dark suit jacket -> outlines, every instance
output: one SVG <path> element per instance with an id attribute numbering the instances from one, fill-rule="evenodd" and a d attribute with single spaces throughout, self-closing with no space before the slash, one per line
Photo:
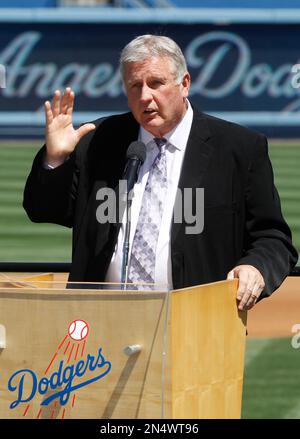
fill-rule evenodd
<path id="1" fill-rule="evenodd" d="M 194 117 L 180 176 L 179 189 L 204 187 L 204 228 L 201 234 L 185 234 L 186 223 L 172 225 L 171 238 L 171 251 L 173 286 L 177 288 L 225 279 L 228 271 L 238 264 L 249 264 L 255 266 L 263 275 L 266 285 L 262 297 L 269 295 L 280 285 L 297 261 L 297 253 L 292 245 L 290 230 L 282 216 L 278 194 L 273 183 L 273 174 L 267 151 L 267 143 L 265 137 L 238 125 L 205 115 L 194 110 Z M 73 228 L 73 249 L 70 281 L 104 281 L 117 238 L 119 224 L 98 224 L 96 217 L 96 210 L 100 202 L 96 200 L 96 193 L 99 188 L 105 187 L 116 188 L 122 176 L 126 161 L 126 152 L 130 143 L 138 138 L 139 126 L 130 113 L 96 120 L 97 129 L 82 139 L 69 159 L 62 165 L 50 172 L 42 168 L 44 148 L 36 155 L 24 192 L 24 208 L 32 221 L 56 223 Z"/>

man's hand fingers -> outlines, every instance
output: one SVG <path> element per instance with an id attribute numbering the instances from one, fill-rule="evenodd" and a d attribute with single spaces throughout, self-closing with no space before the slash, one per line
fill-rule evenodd
<path id="1" fill-rule="evenodd" d="M 236 274 L 239 279 L 239 283 L 237 293 L 237 298 L 238 300 L 242 300 L 243 296 L 247 293 L 247 289 L 249 284 L 249 275 L 247 271 L 248 270 L 239 269 Z"/>
<path id="2" fill-rule="evenodd" d="M 256 303 L 257 297 L 253 292 L 253 289 L 248 287 L 247 287 L 245 292 L 240 300 L 239 306 L 237 307 L 242 310 L 247 309 L 247 305 L 250 304 L 254 305 L 255 301 Z"/>
<path id="3" fill-rule="evenodd" d="M 52 104 L 48 101 L 47 100 L 44 104 L 45 117 L 46 121 L 46 128 L 52 123 L 53 119 L 53 115 L 51 105 Z"/>
<path id="4" fill-rule="evenodd" d="M 227 280 L 230 280 L 234 279 L 234 270 L 231 270 L 227 275 Z"/>
<path id="5" fill-rule="evenodd" d="M 255 283 L 251 280 L 247 285 L 245 292 L 241 298 L 240 301 L 238 308 L 241 310 L 246 310 L 252 308 L 255 304 L 261 293 L 264 287 L 260 287 L 259 284 Z"/>
<path id="6" fill-rule="evenodd" d="M 78 128 L 77 132 L 79 141 L 83 136 L 84 136 L 95 129 L 96 127 L 95 125 L 91 123 L 87 123 Z"/>
<path id="7" fill-rule="evenodd" d="M 52 106 L 53 117 L 55 117 L 59 115 L 60 109 L 60 102 L 61 94 L 60 90 L 56 90 L 53 97 Z"/>
<path id="8" fill-rule="evenodd" d="M 241 310 L 251 309 L 255 304 L 260 295 L 263 290 L 265 285 L 264 280 L 260 272 L 254 267 L 250 265 L 241 265 L 232 269 L 228 274 L 227 278 L 233 275 L 239 279 L 239 284 L 237 294 L 237 299 L 239 302 L 238 308 Z"/>
<path id="9" fill-rule="evenodd" d="M 247 295 L 247 281 L 239 280 L 239 282 L 237 294 L 237 298 L 239 301 L 243 299 L 243 297 Z"/>
<path id="10" fill-rule="evenodd" d="M 62 97 L 60 104 L 60 113 L 63 114 L 68 114 L 68 110 L 70 105 L 72 91 L 70 87 L 67 87 Z"/>
<path id="11" fill-rule="evenodd" d="M 246 303 L 251 292 L 249 285 L 249 275 L 248 271 L 242 268 L 238 267 L 235 269 L 231 270 L 228 274 L 227 279 L 238 278 L 239 280 L 238 288 L 237 293 L 237 300 L 242 302 L 242 304 Z"/>
<path id="12" fill-rule="evenodd" d="M 248 310 L 252 308 L 256 303 L 263 289 L 259 284 L 256 284 L 252 287 L 254 288 L 249 288 L 249 293 L 251 293 L 247 295 L 247 301 L 246 299 L 241 301 L 239 305 L 239 309 L 243 309 Z"/>
<path id="13" fill-rule="evenodd" d="M 69 97 L 67 105 L 67 109 L 66 114 L 69 114 L 67 115 L 72 116 L 74 106 L 74 102 L 75 96 L 74 92 L 70 89 Z"/>

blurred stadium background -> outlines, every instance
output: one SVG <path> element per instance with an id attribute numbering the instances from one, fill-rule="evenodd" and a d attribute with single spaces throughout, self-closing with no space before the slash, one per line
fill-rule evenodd
<path id="1" fill-rule="evenodd" d="M 30 223 L 22 208 L 22 191 L 34 156 L 42 142 L 43 132 L 42 102 L 49 99 L 56 88 L 71 84 L 76 92 L 76 124 L 104 115 L 126 111 L 126 101 L 122 93 L 117 68 L 118 53 L 125 43 L 138 34 L 157 33 L 173 37 L 184 50 L 193 79 L 192 101 L 204 111 L 246 125 L 262 132 L 268 136 L 276 183 L 282 200 L 283 211 L 292 229 L 295 245 L 300 251 L 300 191 L 299 88 L 292 84 L 292 66 L 299 62 L 300 20 L 300 0 L 238 0 L 0 0 L 0 64 L 6 67 L 5 88 L 0 89 L 0 261 L 70 261 L 71 232 L 59 226 Z M 291 348 L 291 337 L 251 338 L 251 333 L 247 342 L 243 408 L 243 418 L 300 418 L 300 392 L 299 387 L 300 351 Z"/>

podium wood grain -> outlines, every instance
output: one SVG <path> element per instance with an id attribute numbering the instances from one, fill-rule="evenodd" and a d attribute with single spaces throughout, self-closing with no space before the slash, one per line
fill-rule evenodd
<path id="1" fill-rule="evenodd" d="M 172 328 L 170 332 L 171 337 L 172 377 L 172 418 L 241 418 L 241 408 L 244 364 L 246 312 L 238 312 L 236 304 L 236 281 L 225 281 L 176 291 L 172 294 L 171 307 L 171 316 Z"/>

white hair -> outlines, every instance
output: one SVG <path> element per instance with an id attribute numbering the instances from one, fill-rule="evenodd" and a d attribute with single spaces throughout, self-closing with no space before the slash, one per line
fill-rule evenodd
<path id="1" fill-rule="evenodd" d="M 122 78 L 124 82 L 124 72 L 126 63 L 143 61 L 151 57 L 168 57 L 171 61 L 173 65 L 173 73 L 177 82 L 180 83 L 187 70 L 186 62 L 183 54 L 179 46 L 169 37 L 152 35 L 142 35 L 137 37 L 127 44 L 121 52 L 120 61 L 120 69 Z"/>

